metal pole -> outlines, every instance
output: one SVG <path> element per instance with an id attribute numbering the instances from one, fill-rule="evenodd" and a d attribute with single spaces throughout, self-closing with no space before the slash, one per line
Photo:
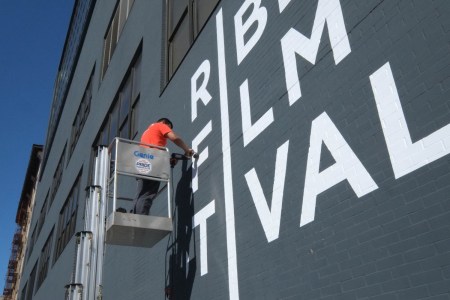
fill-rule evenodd
<path id="1" fill-rule="evenodd" d="M 103 168 L 101 169 L 100 184 L 103 188 L 100 197 L 98 215 L 98 219 L 97 256 L 96 275 L 95 279 L 96 285 L 96 290 L 93 299 L 101 299 L 102 291 L 102 278 L 103 268 L 105 237 L 105 227 L 106 205 L 108 190 L 108 183 L 110 162 L 110 158 L 109 152 L 107 147 L 102 147 L 101 152 L 101 159 L 103 163 Z"/>
<path id="2" fill-rule="evenodd" d="M 119 141 L 117 138 L 114 140 L 115 146 L 115 152 L 114 169 L 113 173 L 114 179 L 114 183 L 113 202 L 113 207 L 112 211 L 115 212 L 116 210 L 117 192 L 117 182 L 118 178 L 117 173 L 117 159 L 119 148 Z"/>

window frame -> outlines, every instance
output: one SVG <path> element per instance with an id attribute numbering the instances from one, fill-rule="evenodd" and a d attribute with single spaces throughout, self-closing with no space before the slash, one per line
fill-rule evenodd
<path id="1" fill-rule="evenodd" d="M 81 182 L 82 171 L 81 169 L 60 211 L 57 226 L 57 232 L 55 240 L 55 248 L 53 260 L 53 264 L 55 263 L 64 251 L 66 247 L 69 243 L 75 232 L 78 207 L 79 206 Z"/>
<path id="2" fill-rule="evenodd" d="M 124 29 L 125 25 L 135 1 L 133 0 L 117 0 L 113 13 L 105 34 L 103 42 L 103 55 L 101 73 L 101 79 L 105 76 L 110 63 L 121 35 Z"/>
<path id="3" fill-rule="evenodd" d="M 66 143 L 63 150 L 59 161 L 54 174 L 52 184 L 50 190 L 50 195 L 48 207 L 50 208 L 52 206 L 60 185 L 61 184 L 64 171 L 66 164 L 65 165 L 66 157 L 66 153 L 67 143 Z"/>
<path id="4" fill-rule="evenodd" d="M 41 251 L 41 255 L 39 259 L 39 266 L 37 270 L 37 282 L 35 293 L 37 292 L 42 285 L 46 278 L 48 274 L 48 272 L 51 267 L 51 259 L 52 245 L 53 233 L 54 229 L 53 227 Z"/>
<path id="5" fill-rule="evenodd" d="M 176 9 L 175 6 L 174 0 L 165 0 L 165 40 L 164 47 L 165 51 L 164 66 L 164 84 L 167 85 L 170 81 L 183 61 L 198 36 L 219 4 L 221 0 L 209 0 L 216 2 L 211 5 L 209 13 L 206 13 L 207 17 L 204 18 L 203 23 L 200 23 L 199 17 L 199 13 L 201 5 L 197 5 L 199 0 L 185 0 L 186 8 Z M 178 33 L 182 33 L 183 26 L 188 26 L 185 35 L 187 32 L 188 45 L 185 49 L 181 49 L 180 54 L 175 56 L 174 51 L 178 51 L 174 47 L 174 42 Z M 174 11 L 182 12 L 175 21 L 173 14 Z M 179 57 L 178 61 L 173 64 L 174 57 Z M 181 1 L 179 5 L 184 5 Z M 182 23 L 186 21 L 186 25 Z"/>
<path id="6" fill-rule="evenodd" d="M 84 91 L 83 95 L 73 122 L 72 124 L 72 128 L 69 146 L 69 158 L 67 161 L 69 162 L 72 155 L 77 144 L 79 138 L 86 122 L 91 108 L 92 97 L 93 93 L 93 82 L 95 71 L 95 65 L 94 65 Z"/>

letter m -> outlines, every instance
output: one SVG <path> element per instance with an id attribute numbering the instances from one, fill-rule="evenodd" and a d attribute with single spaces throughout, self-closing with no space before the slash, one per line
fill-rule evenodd
<path id="1" fill-rule="evenodd" d="M 301 96 L 301 92 L 296 59 L 296 54 L 300 55 L 311 63 L 315 64 L 321 38 L 326 23 L 328 30 L 333 54 L 336 65 L 346 57 L 351 51 L 343 17 L 342 9 L 339 0 L 319 0 L 310 40 L 292 27 L 281 40 L 282 52 L 284 64 L 286 80 L 286 84 L 290 105 L 294 104 Z"/>

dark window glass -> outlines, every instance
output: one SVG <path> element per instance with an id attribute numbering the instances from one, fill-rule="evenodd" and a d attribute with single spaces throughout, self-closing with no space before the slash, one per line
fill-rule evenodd
<path id="1" fill-rule="evenodd" d="M 119 134 L 120 137 L 123 138 L 129 139 L 130 131 L 130 124 L 128 116 L 123 123 L 122 123 Z"/>
<path id="2" fill-rule="evenodd" d="M 113 139 L 117 136 L 118 130 L 118 118 L 119 110 L 117 106 L 118 105 L 114 106 L 113 110 L 110 116 L 110 120 L 109 137 L 109 143 L 111 143 Z"/>
<path id="3" fill-rule="evenodd" d="M 170 2 L 169 0 L 170 12 L 169 19 L 170 17 L 169 27 L 169 33 L 173 33 L 176 29 L 177 25 L 182 18 L 187 15 L 188 11 L 188 7 L 189 1 L 187 0 L 172 0 Z"/>
<path id="4" fill-rule="evenodd" d="M 27 284 L 26 282 L 21 292 L 20 300 L 26 300 L 26 296 L 27 286 L 28 282 Z"/>
<path id="5" fill-rule="evenodd" d="M 119 15 L 119 9 L 117 9 L 115 13 L 114 17 L 111 24 L 111 33 L 112 31 L 111 40 L 111 49 L 110 60 L 113 54 L 117 44 L 118 36 Z"/>
<path id="6" fill-rule="evenodd" d="M 100 132 L 92 146 L 91 158 L 89 168 L 89 182 L 93 183 L 93 179 L 92 175 L 94 170 L 94 165 L 95 159 L 99 145 L 105 146 L 110 144 L 113 139 L 118 136 L 127 139 L 133 139 L 137 134 L 137 113 L 140 93 L 141 71 L 140 73 L 141 59 L 140 48 L 135 58 L 132 62 L 127 73 L 123 80 L 123 83 L 116 96 L 116 98 L 111 107 L 108 116 L 105 120 Z"/>
<path id="7" fill-rule="evenodd" d="M 62 153 L 56 169 L 55 172 L 51 188 L 49 203 L 50 208 L 56 196 L 59 186 L 61 182 L 65 164 L 66 144 Z"/>
<path id="8" fill-rule="evenodd" d="M 37 289 L 35 290 L 38 290 L 44 281 L 48 273 L 51 250 L 52 239 L 53 235 L 53 230 L 52 230 L 43 247 L 39 261 L 39 266 L 37 274 Z"/>
<path id="9" fill-rule="evenodd" d="M 211 13 L 219 1 L 217 0 L 194 0 L 196 10 L 197 14 L 196 25 L 196 32 L 197 34 L 204 25 L 211 14 Z"/>
<path id="10" fill-rule="evenodd" d="M 54 261 L 55 263 L 69 242 L 75 231 L 78 204 L 79 200 L 80 192 L 80 184 L 81 170 L 60 212 L 60 215 L 58 223 L 56 240 L 55 245 L 55 250 Z"/>
<path id="11" fill-rule="evenodd" d="M 109 144 L 109 135 L 108 137 L 109 129 L 109 119 L 108 119 L 104 126 L 104 127 L 101 134 L 101 145 L 108 146 Z"/>
<path id="12" fill-rule="evenodd" d="M 132 84 L 133 88 L 132 93 L 132 102 L 134 103 L 138 97 L 140 93 L 141 83 L 141 65 L 142 57 L 143 56 L 139 55 L 134 66 L 133 72 L 133 80 Z"/>
<path id="13" fill-rule="evenodd" d="M 74 150 L 82 131 L 90 110 L 92 95 L 92 82 L 94 73 L 94 69 L 91 74 L 82 98 L 73 123 L 69 149 L 69 156 L 71 156 Z"/>
<path id="14" fill-rule="evenodd" d="M 121 95 L 120 112 L 120 124 L 123 124 L 125 120 L 128 116 L 130 110 L 132 91 L 132 76 L 129 76 L 128 80 L 126 81 L 124 86 L 123 87 Z"/>
<path id="15" fill-rule="evenodd" d="M 105 36 L 104 43 L 103 59 L 102 76 L 103 77 L 108 67 L 119 39 L 126 21 L 129 15 L 132 6 L 135 0 L 120 0 L 114 11 L 113 16 L 109 25 L 108 31 Z"/>
<path id="16" fill-rule="evenodd" d="M 166 37 L 167 41 L 166 66 L 166 74 L 164 75 L 166 80 L 170 79 L 185 56 L 194 40 L 198 35 L 216 6 L 220 0 L 167 0 L 167 16 L 166 23 L 167 33 Z"/>
<path id="17" fill-rule="evenodd" d="M 30 277 L 28 283 L 28 288 L 26 294 L 26 300 L 31 300 L 34 292 L 34 288 L 36 275 L 38 262 L 36 262 L 33 268 L 31 274 L 30 272 Z"/>
<path id="18" fill-rule="evenodd" d="M 111 32 L 110 30 L 105 38 L 104 45 L 103 57 L 102 66 L 102 75 L 104 75 L 106 71 L 109 64 L 110 58 L 110 54 L 111 36 Z"/>
<path id="19" fill-rule="evenodd" d="M 135 139 L 137 135 L 138 131 L 138 119 L 139 103 L 139 99 L 134 105 L 132 109 L 131 118 L 131 125 L 130 123 L 131 129 L 130 127 L 131 133 L 131 139 Z"/>
<path id="20" fill-rule="evenodd" d="M 45 218 L 47 210 L 47 206 L 49 194 L 48 192 L 47 195 L 45 199 L 44 203 L 42 206 L 38 222 L 37 235 L 38 237 L 40 233 L 41 232 L 43 225 L 45 221 Z"/>
<path id="21" fill-rule="evenodd" d="M 66 99 L 67 92 L 77 64 L 78 55 L 81 50 L 80 44 L 82 45 L 92 12 L 96 1 L 90 0 L 85 0 L 83 1 L 75 1 L 73 15 L 67 35 L 66 46 L 62 55 L 61 62 L 59 67 L 54 89 L 52 107 L 50 113 L 50 118 L 44 152 L 44 156 L 42 166 L 43 170 L 39 173 L 43 174 L 60 119 Z"/>
<path id="22" fill-rule="evenodd" d="M 169 54 L 170 58 L 169 73 L 173 74 L 190 47 L 191 41 L 190 43 L 189 28 L 189 22 L 188 18 L 184 18 L 177 30 L 173 35 L 169 44 Z"/>
<path id="23" fill-rule="evenodd" d="M 39 224 L 36 224 L 32 232 L 31 238 L 30 239 L 28 243 L 29 243 L 28 250 L 28 258 L 29 258 L 33 250 L 34 245 L 36 237 L 37 225 Z"/>

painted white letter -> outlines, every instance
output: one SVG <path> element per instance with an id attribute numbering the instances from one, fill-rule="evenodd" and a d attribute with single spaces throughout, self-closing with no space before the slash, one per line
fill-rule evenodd
<path id="1" fill-rule="evenodd" d="M 201 261 L 200 259 L 201 272 L 201 276 L 202 276 L 208 273 L 207 252 L 207 225 L 206 220 L 215 213 L 215 200 L 213 200 L 197 213 L 193 216 L 193 228 L 200 226 L 200 253 Z"/>
<path id="2" fill-rule="evenodd" d="M 260 7 L 261 3 L 261 0 L 246 0 L 240 8 L 236 14 L 234 18 L 235 23 L 237 56 L 237 60 L 238 66 L 256 44 L 260 38 L 265 28 L 267 21 L 267 11 L 265 7 Z M 245 34 L 256 21 L 257 25 L 256 31 L 245 44 L 244 37 Z M 243 15 L 249 8 L 253 3 L 253 11 L 249 16 L 245 23 L 243 23 Z"/>
<path id="3" fill-rule="evenodd" d="M 281 40 L 282 52 L 284 64 L 286 80 L 286 84 L 290 105 L 294 104 L 301 96 L 300 82 L 299 82 L 296 58 L 296 54 L 300 55 L 311 63 L 315 64 L 321 38 L 326 21 L 330 39 L 334 58 L 336 65 L 346 57 L 351 51 L 343 17 L 342 9 L 339 0 L 319 0 L 312 31 L 311 38 L 309 39 L 294 29 L 292 27 Z"/>
<path id="4" fill-rule="evenodd" d="M 249 95 L 248 80 L 246 79 L 240 87 L 240 95 L 241 103 L 242 119 L 243 135 L 244 147 L 247 145 L 263 131 L 274 121 L 273 111 L 271 107 L 256 123 L 252 125 L 251 118 L 250 96 Z"/>
<path id="5" fill-rule="evenodd" d="M 259 180 L 256 172 L 254 168 L 245 174 L 245 177 L 253 199 L 259 217 L 268 241 L 271 242 L 279 237 L 280 222 L 283 196 L 284 191 L 285 179 L 287 164 L 287 158 L 289 141 L 287 141 L 277 149 L 277 153 L 275 165 L 275 171 L 271 206 L 271 210 L 269 208 Z"/>
<path id="6" fill-rule="evenodd" d="M 450 124 L 447 125 L 420 140 L 413 143 L 407 125 L 391 69 L 390 64 L 387 63 L 369 77 L 370 79 L 382 127 L 395 177 L 399 178 L 412 172 L 450 153 Z"/>
<path id="7" fill-rule="evenodd" d="M 284 12 L 283 11 L 290 2 L 292 0 L 278 0 L 280 13 Z"/>
<path id="8" fill-rule="evenodd" d="M 208 147 L 206 147 L 203 151 L 199 153 L 199 159 L 195 160 L 192 166 L 192 188 L 194 194 L 198 189 L 198 169 L 201 164 L 207 159 L 209 154 Z M 212 121 L 209 121 L 207 124 L 193 140 L 192 142 L 192 146 L 194 150 L 194 151 L 198 151 L 198 147 L 199 145 L 206 137 L 212 130 Z"/>
<path id="9" fill-rule="evenodd" d="M 300 222 L 300 227 L 313 221 L 315 216 L 316 199 L 317 195 L 323 192 L 346 179 L 359 198 L 378 188 L 376 184 L 355 154 L 349 146 L 328 115 L 324 112 L 312 122 L 310 142 L 305 180 L 301 217 Z M 327 147 L 335 160 L 336 163 L 319 173 L 322 141 Z"/>
<path id="10" fill-rule="evenodd" d="M 219 82 L 219 94 L 221 118 L 222 145 L 223 161 L 224 196 L 225 212 L 225 219 L 227 246 L 228 276 L 229 299 L 239 300 L 239 286 L 237 262 L 236 231 L 235 223 L 234 206 L 233 178 L 231 152 L 230 124 L 228 90 L 226 64 L 225 45 L 224 30 L 223 13 L 221 8 L 216 15 L 217 49 L 218 76 Z"/>
<path id="11" fill-rule="evenodd" d="M 209 60 L 205 60 L 199 67 L 191 78 L 191 107 L 192 121 L 196 120 L 197 114 L 197 104 L 198 100 L 202 100 L 203 104 L 206 105 L 208 104 L 212 97 L 206 88 L 210 75 L 210 64 Z M 200 86 L 201 87 L 197 87 L 197 82 L 199 78 L 203 73 L 204 78 Z"/>

